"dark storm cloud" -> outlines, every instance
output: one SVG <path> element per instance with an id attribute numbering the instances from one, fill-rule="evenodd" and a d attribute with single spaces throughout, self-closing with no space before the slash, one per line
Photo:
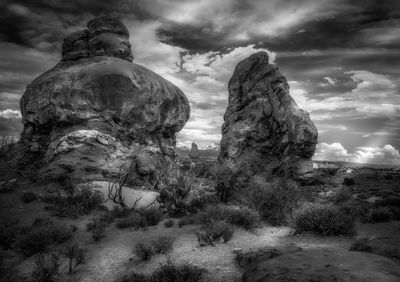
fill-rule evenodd
<path id="1" fill-rule="evenodd" d="M 294 1 L 283 1 L 273 4 L 263 3 L 266 8 L 258 7 L 251 1 L 233 1 L 225 15 L 226 19 L 237 19 L 232 21 L 228 20 L 224 23 L 217 24 L 212 15 L 208 18 L 192 22 L 183 22 L 168 21 L 158 29 L 158 34 L 164 42 L 191 50 L 199 51 L 220 50 L 226 47 L 236 47 L 262 43 L 264 47 L 277 52 L 337 48 L 348 48 L 365 47 L 373 45 L 384 46 L 390 48 L 396 48 L 400 47 L 400 42 L 395 34 L 400 25 L 400 2 L 396 0 L 383 1 L 375 0 L 365 1 L 321 1 L 321 5 L 317 7 L 315 11 L 311 11 L 295 24 L 285 27 L 285 21 L 279 22 L 283 27 L 276 27 L 276 32 L 272 33 L 268 32 L 269 16 L 273 15 L 263 11 L 269 8 L 275 9 L 290 21 L 290 17 L 296 17 L 296 13 L 301 15 L 301 9 L 306 9 L 307 5 L 313 5 L 308 1 L 299 4 Z M 233 36 L 245 28 L 247 35 L 243 38 Z M 261 26 L 265 25 L 265 32 L 261 29 L 257 31 L 257 23 Z M 252 16 L 252 21 L 243 20 Z M 382 35 L 382 31 L 388 35 Z"/>
<path id="2" fill-rule="evenodd" d="M 123 17 L 130 17 L 139 20 L 146 20 L 154 17 L 143 7 L 142 1 L 116 0 L 111 1 L 99 0 L 65 1 L 59 0 L 47 1 L 43 0 L 6 0 L 0 4 L 0 38 L 1 40 L 39 49 L 52 51 L 59 49 L 62 38 L 72 30 L 81 28 L 85 26 L 86 22 L 96 16 L 103 15 L 113 15 Z"/>

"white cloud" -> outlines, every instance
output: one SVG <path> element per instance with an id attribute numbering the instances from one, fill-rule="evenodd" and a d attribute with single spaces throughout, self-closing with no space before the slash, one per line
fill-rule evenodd
<path id="1" fill-rule="evenodd" d="M 18 119 L 22 118 L 21 113 L 20 111 L 9 109 L 4 110 L 0 111 L 0 117 L 7 119 Z"/>
<path id="2" fill-rule="evenodd" d="M 383 117 L 394 118 L 400 116 L 400 96 L 395 84 L 391 81 L 389 77 L 384 75 L 378 74 L 363 70 L 358 71 L 349 71 L 344 73 L 350 75 L 351 79 L 357 83 L 357 86 L 351 91 L 338 96 L 334 94 L 326 93 L 327 98 L 322 99 L 314 99 L 307 96 L 307 92 L 302 88 L 301 83 L 294 83 L 290 80 L 291 90 L 291 94 L 300 107 L 308 111 L 313 115 L 312 111 L 325 110 L 332 111 L 342 109 L 355 109 L 352 111 L 348 111 L 348 117 Z M 324 78 L 329 81 L 328 77 Z"/>
<path id="3" fill-rule="evenodd" d="M 326 144 L 328 143 L 321 143 L 317 145 L 317 149 L 314 158 L 315 160 L 338 161 L 343 161 L 359 163 L 372 164 L 381 164 L 396 165 L 400 165 L 400 156 L 399 151 L 394 148 L 393 146 L 388 144 L 382 147 L 356 147 L 353 153 L 349 153 L 343 146 L 342 144 L 338 143 Z"/>

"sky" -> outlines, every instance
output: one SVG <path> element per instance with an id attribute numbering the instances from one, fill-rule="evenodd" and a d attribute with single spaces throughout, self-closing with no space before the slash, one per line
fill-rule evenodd
<path id="1" fill-rule="evenodd" d="M 210 146 L 219 146 L 222 125 L 228 97 L 227 84 L 237 63 L 255 52 L 264 51 L 269 53 L 271 63 L 275 63 L 289 82 L 291 95 L 300 107 L 308 111 L 319 132 L 319 142 L 314 158 L 321 160 L 346 161 L 381 164 L 400 164 L 400 1 L 396 0 L 286 0 L 137 0 L 79 0 L 74 1 L 52 0 L 2 0 L 0 4 L 0 136 L 18 136 L 22 129 L 19 101 L 27 85 L 36 77 L 56 64 L 60 59 L 60 52 L 63 37 L 86 26 L 87 21 L 98 15 L 112 15 L 121 18 L 131 34 L 130 40 L 133 47 L 134 62 L 145 66 L 169 80 L 183 90 L 191 104 L 191 117 L 182 131 L 178 133 L 178 146 L 189 146 L 193 140 L 201 147 Z"/>

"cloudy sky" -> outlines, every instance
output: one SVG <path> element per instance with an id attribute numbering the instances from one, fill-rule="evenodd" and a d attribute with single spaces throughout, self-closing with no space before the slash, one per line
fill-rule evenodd
<path id="1" fill-rule="evenodd" d="M 191 118 L 182 131 L 178 134 L 179 145 L 189 145 L 193 140 L 201 146 L 218 146 L 223 114 L 227 105 L 227 83 L 237 62 L 255 52 L 262 50 L 269 52 L 271 59 L 288 79 L 292 95 L 300 107 L 309 112 L 319 131 L 319 143 L 315 158 L 322 159 L 377 163 L 400 164 L 400 39 L 400 0 L 305 0 L 301 1 L 263 0 L 94 0 L 65 1 L 61 0 L 1 0 L 0 8 L 0 135 L 19 135 L 22 127 L 19 100 L 29 82 L 59 61 L 62 37 L 85 26 L 87 21 L 98 15 L 109 14 L 120 17 L 129 29 L 136 63 L 142 64 L 171 81 L 183 90 L 191 103 Z"/>

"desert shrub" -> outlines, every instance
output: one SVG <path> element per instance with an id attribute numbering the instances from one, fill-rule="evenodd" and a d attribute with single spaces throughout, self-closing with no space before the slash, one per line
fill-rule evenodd
<path id="1" fill-rule="evenodd" d="M 72 231 L 68 228 L 60 224 L 55 223 L 49 220 L 45 220 L 34 223 L 31 228 L 30 231 L 20 237 L 18 241 L 18 247 L 24 254 L 29 255 L 37 254 L 46 250 L 48 245 L 64 243 L 72 237 Z"/>
<path id="2" fill-rule="evenodd" d="M 392 180 L 393 179 L 393 175 L 389 174 L 387 174 L 387 176 L 386 174 L 384 178 L 387 180 Z"/>
<path id="3" fill-rule="evenodd" d="M 10 223 L 8 224 L 3 224 L 0 228 L 0 246 L 5 250 L 14 248 L 17 242 L 19 237 L 23 234 L 29 232 L 30 227 L 19 226 L 14 223 Z"/>
<path id="4" fill-rule="evenodd" d="M 24 192 L 21 197 L 22 202 L 27 203 L 33 202 L 34 201 L 38 199 L 38 195 L 37 197 L 36 193 L 30 191 L 28 192 Z"/>
<path id="5" fill-rule="evenodd" d="M 201 268 L 190 264 L 184 264 L 178 265 L 172 264 L 169 260 L 167 263 L 163 264 L 156 270 L 155 270 L 151 276 L 151 280 L 149 281 L 156 282 L 195 282 L 200 281 L 205 271 Z"/>
<path id="6" fill-rule="evenodd" d="M 0 249 L 0 281 L 3 282 L 21 282 L 26 281 L 24 278 L 19 275 L 15 263 L 11 263 L 6 259 L 7 257 L 7 252 L 4 251 Z"/>
<path id="7" fill-rule="evenodd" d="M 345 212 L 337 206 L 331 205 L 322 205 L 312 204 L 314 205 L 309 205 L 298 211 L 294 218 L 294 228 L 296 233 L 311 232 L 322 235 L 350 235 L 354 234 L 355 226 L 355 221 L 353 217 Z"/>
<path id="8" fill-rule="evenodd" d="M 347 186 L 350 186 L 355 184 L 355 180 L 354 179 L 349 177 L 345 177 L 343 181 L 343 184 Z"/>
<path id="9" fill-rule="evenodd" d="M 259 212 L 263 219 L 267 220 L 271 225 L 280 225 L 287 224 L 292 220 L 294 208 L 297 208 L 302 197 L 302 193 L 295 182 L 277 178 L 272 182 L 267 182 L 260 178 L 254 178 L 251 182 L 249 186 L 243 194 L 242 197 L 247 204 Z"/>
<path id="10" fill-rule="evenodd" d="M 147 222 L 146 218 L 145 218 L 138 213 L 131 213 L 128 217 L 120 218 L 119 217 L 116 221 L 116 227 L 121 229 L 132 228 L 137 229 L 145 227 L 148 225 Z"/>
<path id="11" fill-rule="evenodd" d="M 398 197 L 392 196 L 387 198 L 378 200 L 375 202 L 375 206 L 378 207 L 400 207 L 400 197 Z"/>
<path id="12" fill-rule="evenodd" d="M 189 172 L 183 172 L 177 169 L 175 170 L 176 174 L 173 182 L 167 184 L 160 192 L 159 196 L 159 200 L 166 209 L 169 214 L 173 216 L 181 216 L 187 214 L 187 206 L 184 200 L 189 194 L 192 188 L 192 183 L 194 175 Z"/>
<path id="13" fill-rule="evenodd" d="M 36 282 L 51 282 L 59 280 L 57 279 L 59 274 L 59 258 L 56 254 L 52 253 L 49 258 L 42 254 L 40 254 L 36 257 L 34 270 L 33 271 L 31 275 L 32 280 Z"/>
<path id="14" fill-rule="evenodd" d="M 225 243 L 229 241 L 232 237 L 234 233 L 234 229 L 232 225 L 228 223 L 222 221 L 220 222 L 216 222 L 202 226 L 196 233 L 196 235 L 198 242 L 200 246 L 205 246 L 210 245 L 214 246 L 215 243 L 220 241 L 221 239 Z"/>
<path id="15" fill-rule="evenodd" d="M 259 214 L 255 211 L 248 208 L 243 207 L 239 209 L 233 209 L 229 210 L 228 215 L 226 221 L 234 225 L 242 228 L 246 230 L 250 230 L 259 227 L 261 222 Z"/>
<path id="16" fill-rule="evenodd" d="M 390 222 L 392 217 L 392 213 L 389 208 L 385 207 L 378 207 L 376 208 L 371 210 L 370 216 L 371 222 L 377 223 L 384 222 Z"/>
<path id="17" fill-rule="evenodd" d="M 151 258 L 155 253 L 154 248 L 151 242 L 149 241 L 145 241 L 143 242 L 139 242 L 135 245 L 134 252 L 137 257 L 141 260 L 143 261 L 147 261 L 151 259 Z"/>
<path id="18" fill-rule="evenodd" d="M 173 237 L 167 236 L 160 236 L 162 237 L 157 237 L 157 238 L 151 241 L 151 243 L 153 247 L 155 253 L 158 253 L 165 254 L 171 251 L 172 250 L 174 241 L 175 241 Z"/>
<path id="19" fill-rule="evenodd" d="M 341 189 L 335 193 L 334 198 L 333 200 L 335 204 L 339 204 L 347 201 L 351 199 L 352 195 L 349 189 L 343 188 Z"/>
<path id="20" fill-rule="evenodd" d="M 207 208 L 202 212 L 197 215 L 198 221 L 200 223 L 203 225 L 211 224 L 218 221 L 224 221 L 242 228 L 248 230 L 255 228 L 260 226 L 261 221 L 259 216 L 257 212 L 245 207 L 237 208 L 222 206 L 212 206 Z"/>
<path id="21" fill-rule="evenodd" d="M 105 230 L 109 223 L 106 219 L 101 217 L 97 217 L 93 219 L 92 220 L 92 221 L 87 224 L 87 231 L 92 233 L 92 236 L 93 240 L 97 242 L 98 241 L 105 237 Z"/>
<path id="22" fill-rule="evenodd" d="M 174 220 L 170 219 L 169 219 L 165 221 L 164 224 L 165 227 L 168 228 L 172 227 L 174 224 Z"/>
<path id="23" fill-rule="evenodd" d="M 162 211 L 158 208 L 152 207 L 154 208 L 141 208 L 136 210 L 136 212 L 140 214 L 145 220 L 148 226 L 152 226 L 156 225 L 163 219 L 163 215 Z"/>
<path id="24" fill-rule="evenodd" d="M 197 220 L 195 216 L 186 216 L 179 219 L 178 224 L 178 225 L 180 228 L 186 225 L 196 224 L 197 222 Z"/>
<path id="25" fill-rule="evenodd" d="M 115 218 L 120 218 L 129 216 L 132 212 L 132 210 L 131 209 L 123 208 L 119 206 L 114 206 L 112 210 L 110 211 L 111 215 Z"/>
<path id="26" fill-rule="evenodd" d="M 126 275 L 117 281 L 120 282 L 182 282 L 197 282 L 201 280 L 205 270 L 196 266 L 189 264 L 182 264 L 180 265 L 174 264 L 168 260 L 165 264 L 163 264 L 151 274 L 147 275 L 134 272 Z"/>
<path id="27" fill-rule="evenodd" d="M 80 247 L 78 243 L 71 243 L 66 246 L 63 251 L 63 256 L 68 259 L 69 266 L 68 271 L 69 274 L 72 274 L 73 268 L 77 267 L 79 265 L 84 263 L 86 252 L 86 250 Z M 76 262 L 73 264 L 74 260 Z"/>
<path id="28" fill-rule="evenodd" d="M 55 215 L 62 217 L 77 217 L 78 215 L 87 214 L 97 209 L 100 209 L 104 202 L 104 198 L 101 192 L 94 189 L 94 185 L 88 183 L 86 184 L 82 184 L 75 186 L 72 192 L 66 195 L 49 195 L 44 198 L 45 202 L 53 204 L 49 209 L 55 213 Z"/>

